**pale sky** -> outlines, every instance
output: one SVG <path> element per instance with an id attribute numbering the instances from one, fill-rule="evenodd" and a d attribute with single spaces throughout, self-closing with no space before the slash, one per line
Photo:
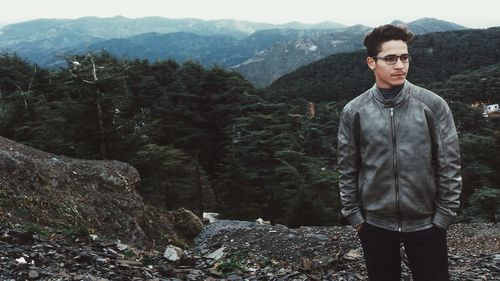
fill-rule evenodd
<path id="1" fill-rule="evenodd" d="M 159 16 L 169 18 L 232 19 L 272 23 L 283 23 L 291 21 L 299 21 L 305 23 L 316 23 L 324 21 L 332 21 L 347 25 L 361 24 L 369 26 L 376 26 L 390 22 L 395 19 L 407 22 L 424 17 L 431 17 L 452 22 L 473 28 L 484 28 L 494 26 L 500 26 L 500 0 L 422 0 L 404 1 L 384 0 L 380 1 L 372 0 L 305 0 L 165 0 L 12 0 L 1 0 L 0 19 L 0 25 L 39 18 L 75 18 L 87 16 L 108 17 L 120 15 L 132 18 L 138 18 L 150 16 Z"/>

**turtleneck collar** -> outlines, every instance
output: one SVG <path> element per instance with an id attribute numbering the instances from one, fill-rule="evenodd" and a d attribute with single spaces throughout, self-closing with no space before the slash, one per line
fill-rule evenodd
<path id="1" fill-rule="evenodd" d="M 384 98 L 386 100 L 390 100 L 394 99 L 403 87 L 404 85 L 404 83 L 401 85 L 386 89 L 378 87 L 377 87 L 380 92 Z"/>
<path id="2" fill-rule="evenodd" d="M 410 89 L 412 85 L 409 81 L 405 80 L 404 84 L 403 84 L 401 90 L 400 88 L 393 99 L 385 99 L 381 91 L 377 86 L 376 84 L 372 87 L 371 91 L 375 99 L 381 103 L 386 107 L 392 107 L 396 106 L 400 103 L 407 99 L 409 96 Z M 391 88 L 391 90 L 393 89 L 395 88 Z"/>

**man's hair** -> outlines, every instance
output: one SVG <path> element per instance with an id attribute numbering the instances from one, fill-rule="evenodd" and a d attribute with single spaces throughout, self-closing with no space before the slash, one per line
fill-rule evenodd
<path id="1" fill-rule="evenodd" d="M 371 57 L 376 56 L 381 50 L 381 45 L 385 42 L 393 40 L 401 40 L 408 44 L 414 37 L 413 33 L 403 26 L 399 26 L 387 24 L 375 28 L 365 36 L 363 43 L 367 50 L 367 54 Z"/>

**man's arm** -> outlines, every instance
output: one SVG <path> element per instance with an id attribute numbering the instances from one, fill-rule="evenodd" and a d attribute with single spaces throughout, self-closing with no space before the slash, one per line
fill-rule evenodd
<path id="1" fill-rule="evenodd" d="M 460 205 L 459 199 L 462 185 L 462 179 L 460 173 L 460 157 L 459 142 L 454 121 L 451 111 L 444 100 L 438 106 L 435 111 L 435 116 L 436 120 L 433 131 L 433 137 L 435 174 L 437 186 L 436 208 L 433 219 L 433 224 L 440 228 L 447 229 L 453 222 L 456 216 L 456 212 Z"/>
<path id="2" fill-rule="evenodd" d="M 360 208 L 358 194 L 358 176 L 360 160 L 358 143 L 360 142 L 354 128 L 354 118 L 345 107 L 343 111 L 340 120 L 338 135 L 338 161 L 340 198 L 343 206 L 342 210 L 342 214 L 349 222 L 352 226 L 358 226 L 365 222 L 365 221 Z"/>

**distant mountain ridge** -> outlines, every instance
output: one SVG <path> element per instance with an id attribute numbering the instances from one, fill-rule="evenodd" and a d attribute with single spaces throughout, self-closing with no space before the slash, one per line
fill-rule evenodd
<path id="1" fill-rule="evenodd" d="M 186 19 L 171 19 L 159 17 L 149 17 L 137 19 L 132 19 L 121 16 L 109 18 L 86 17 L 75 19 L 39 19 L 8 25 L 0 29 L 0 49 L 9 52 L 15 52 L 27 60 L 46 66 L 58 63 L 65 54 L 98 50 L 101 47 L 120 57 L 143 58 L 157 57 L 161 59 L 176 58 L 182 61 L 187 59 L 200 60 L 199 62 L 208 65 L 217 64 L 226 66 L 240 63 L 254 55 L 259 50 L 269 47 L 281 39 L 277 38 L 271 38 L 261 43 L 259 39 L 253 40 L 254 46 L 247 46 L 248 41 L 244 41 L 239 45 L 240 51 L 224 51 L 223 55 L 229 54 L 229 58 L 208 58 L 209 54 L 213 54 L 217 57 L 220 50 L 217 39 L 198 40 L 196 35 L 201 36 L 219 36 L 231 37 L 235 40 L 243 40 L 247 37 L 262 30 L 299 28 L 304 29 L 333 29 L 345 26 L 334 22 L 324 22 L 316 24 L 306 24 L 295 22 L 280 24 L 274 24 L 253 22 L 230 19 L 216 20 Z M 172 51 L 167 52 L 152 39 L 147 42 L 135 42 L 140 34 L 155 33 L 160 34 L 154 38 L 165 43 L 166 37 L 176 41 L 177 36 L 161 36 L 162 34 L 183 33 L 193 33 L 192 42 L 183 38 L 188 47 L 179 54 Z M 154 51 L 141 43 L 151 44 L 160 48 Z M 234 46 L 232 40 L 227 40 L 229 50 Z M 212 47 L 209 42 L 217 42 L 213 50 L 207 50 Z M 147 55 L 140 52 L 145 47 L 149 50 Z M 192 45 L 198 43 L 209 46 L 197 47 Z M 140 50 L 130 50 L 134 46 L 138 46 Z M 203 50 L 204 54 L 197 54 L 196 50 Z M 189 51 L 193 51 L 192 56 L 185 55 Z M 124 46 L 117 46 L 117 42 L 122 42 Z M 123 50 L 132 51 L 124 54 Z M 175 45 L 175 41 L 168 44 Z"/>
<path id="2" fill-rule="evenodd" d="M 97 42 L 87 47 L 77 50 L 78 53 L 83 53 L 89 51 L 105 50 L 120 58 L 125 57 L 147 59 L 151 61 L 170 59 L 181 61 L 193 60 L 205 65 L 228 65 L 226 61 L 230 61 L 235 54 L 234 50 L 239 41 L 232 37 L 220 35 L 204 36 L 186 32 L 180 32 L 164 34 L 152 32 L 138 35 L 134 37 L 113 39 Z"/>
<path id="3" fill-rule="evenodd" d="M 283 75 L 292 71 L 299 67 L 318 60 L 332 54 L 344 52 L 352 52 L 363 48 L 362 42 L 363 36 L 373 28 L 361 25 L 356 25 L 351 27 L 341 28 L 327 32 L 323 32 L 319 37 L 317 33 L 312 33 L 306 38 L 297 38 L 291 41 L 286 44 L 276 45 L 262 53 L 258 53 L 253 57 L 239 65 L 232 67 L 242 74 L 258 86 L 263 87 L 267 86 Z M 457 30 L 466 29 L 466 27 L 449 22 L 431 18 L 423 18 L 418 20 L 407 23 L 400 21 L 394 21 L 393 24 L 398 24 L 405 25 L 413 32 L 417 35 L 433 32 Z M 305 48 L 303 46 L 311 46 L 314 50 Z"/>
<path id="4" fill-rule="evenodd" d="M 360 25 L 334 30 L 319 30 L 297 31 L 294 37 L 290 37 L 289 41 L 276 44 L 269 48 L 257 53 L 255 56 L 242 63 L 231 68 L 239 72 L 257 86 L 264 87 L 270 84 L 283 75 L 296 69 L 301 66 L 318 60 L 331 54 L 343 52 L 351 52 L 362 47 L 361 41 L 363 36 L 372 28 Z"/>
<path id="5" fill-rule="evenodd" d="M 172 19 L 160 17 L 147 17 L 135 19 L 128 18 L 120 16 L 110 18 L 84 17 L 76 19 L 39 19 L 7 25 L 0 30 L 0 46 L 4 46 L 21 41 L 32 41 L 59 35 L 66 32 L 71 32 L 104 39 L 120 38 L 124 38 L 146 33 L 156 32 L 161 33 L 189 32 L 201 35 L 226 35 L 241 39 L 259 30 L 287 28 L 310 29 L 333 29 L 345 26 L 338 23 L 331 22 L 327 22 L 316 24 L 305 24 L 294 22 L 276 25 L 274 24 L 245 21 L 241 21 L 232 19 L 220 20 L 204 20 L 191 18 L 177 19 Z"/>
<path id="6" fill-rule="evenodd" d="M 180 62 L 194 60 L 206 66 L 218 65 L 224 67 L 229 67 L 239 72 L 257 86 L 265 87 L 283 75 L 292 71 L 303 65 L 310 63 L 335 53 L 350 52 L 362 48 L 361 41 L 364 35 L 371 27 L 359 25 L 347 27 L 334 22 L 324 22 L 316 24 L 304 24 L 297 21 L 278 25 L 229 19 L 208 21 L 197 19 L 170 19 L 158 17 L 150 17 L 139 19 L 131 19 L 119 16 L 110 18 L 85 17 L 73 20 L 65 19 L 42 19 L 12 24 L 0 29 L 0 50 L 16 53 L 29 61 L 45 66 L 64 63 L 63 58 L 68 55 L 105 50 L 120 58 L 157 60 L 174 59 Z M 429 32 L 462 29 L 466 28 L 456 24 L 429 18 L 424 18 L 407 24 L 417 34 Z"/>
<path id="7" fill-rule="evenodd" d="M 468 29 L 466 27 L 450 22 L 437 19 L 433 18 L 422 18 L 411 22 L 407 23 L 406 24 L 411 31 L 415 34 L 419 35 L 428 33 L 437 32 Z"/>

